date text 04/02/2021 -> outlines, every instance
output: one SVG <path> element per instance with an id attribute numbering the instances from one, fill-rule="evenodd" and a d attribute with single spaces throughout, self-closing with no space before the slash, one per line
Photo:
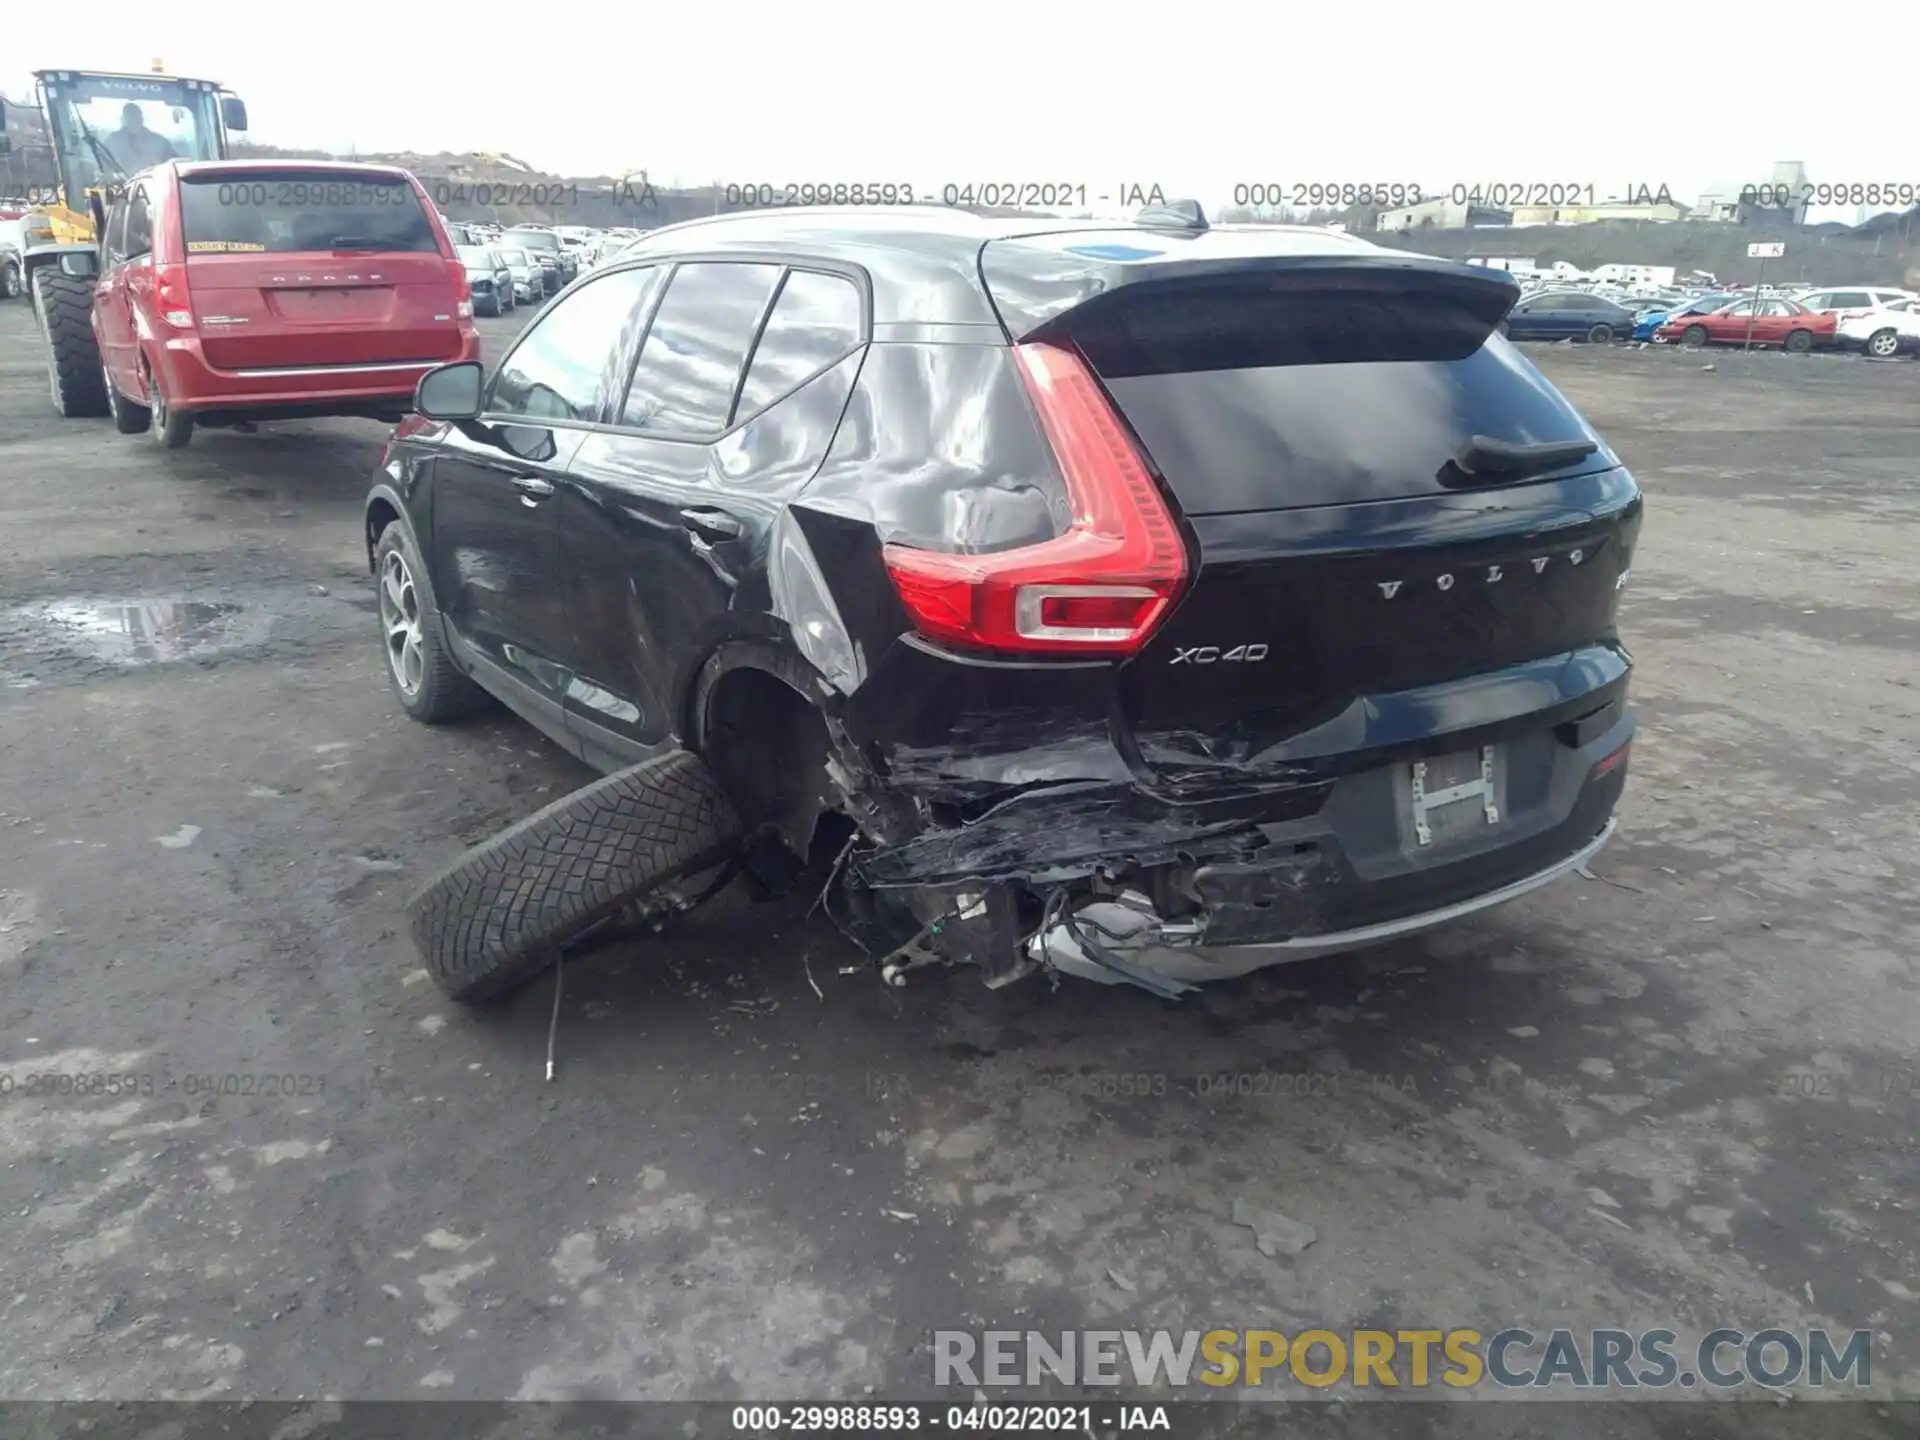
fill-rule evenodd
<path id="1" fill-rule="evenodd" d="M 1096 203 L 1134 208 L 1166 204 L 1166 193 L 1159 183 L 1124 181 L 1101 184 L 1064 179 L 1056 180 L 973 180 L 928 186 L 905 181 L 810 182 L 726 182 L 721 188 L 721 200 L 727 208 L 759 209 L 804 206 L 944 205 L 949 207 L 1032 209 L 1082 208 Z"/>
<path id="2" fill-rule="evenodd" d="M 1636 182 L 1623 186 L 1604 186 L 1592 181 L 1475 181 L 1430 187 L 1412 182 L 1290 182 L 1263 180 L 1236 182 L 1231 193 L 1232 203 L 1239 207 L 1301 209 L 1365 207 L 1391 209 L 1443 202 L 1455 205 L 1481 205 L 1497 208 L 1547 206 L 1593 206 L 1599 204 L 1650 206 L 1676 203 L 1668 185 Z"/>
<path id="3" fill-rule="evenodd" d="M 761 1435 L 800 1433 L 881 1435 L 947 1431 L 959 1433 L 1092 1435 L 1098 1432 L 1173 1432 L 1168 1406 L 1148 1404 L 1082 1405 L 1007 1404 L 962 1405 L 797 1403 L 734 1406 L 730 1425 L 735 1433 Z"/>

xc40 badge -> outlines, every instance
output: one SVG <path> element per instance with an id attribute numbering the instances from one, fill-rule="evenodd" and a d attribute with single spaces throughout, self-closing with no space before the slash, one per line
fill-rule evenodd
<path id="1" fill-rule="evenodd" d="M 1223 650 L 1218 646 L 1178 647 L 1170 664 L 1207 664 L 1233 662 L 1254 662 L 1266 659 L 1270 647 L 1265 643 L 1239 645 Z"/>

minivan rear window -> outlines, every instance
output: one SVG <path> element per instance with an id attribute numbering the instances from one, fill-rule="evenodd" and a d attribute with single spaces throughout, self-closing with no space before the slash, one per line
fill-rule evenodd
<path id="1" fill-rule="evenodd" d="M 1072 334 L 1188 513 L 1199 515 L 1347 504 L 1401 498 L 1460 488 L 1443 477 L 1450 461 L 1472 436 L 1526 444 L 1597 439 L 1567 401 L 1520 352 L 1491 331 L 1482 299 L 1395 285 L 1359 286 L 1126 301 L 1122 290 L 1108 315 Z M 1577 467 L 1590 471 L 1616 464 L 1604 447 Z"/>
<path id="2" fill-rule="evenodd" d="M 189 254 L 314 252 L 339 250 L 436 253 L 440 246 L 415 189 L 402 178 L 373 174 L 347 175 L 280 170 L 181 177 L 183 237 Z"/>

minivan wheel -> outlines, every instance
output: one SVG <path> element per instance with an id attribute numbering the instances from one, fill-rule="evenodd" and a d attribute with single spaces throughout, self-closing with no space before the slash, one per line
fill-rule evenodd
<path id="1" fill-rule="evenodd" d="M 1685 331 L 1682 338 L 1683 345 L 1689 349 L 1696 349 L 1703 348 L 1707 343 L 1709 335 L 1705 327 L 1699 326 L 1692 326 Z"/>
<path id="2" fill-rule="evenodd" d="M 1794 330 L 1786 337 L 1784 348 L 1788 353 L 1803 354 L 1809 352 L 1813 347 L 1813 337 L 1811 333 L 1803 330 Z"/>
<path id="3" fill-rule="evenodd" d="M 491 708 L 492 697 L 455 667 L 444 643 L 441 619 L 423 577 L 426 571 L 405 527 L 396 520 L 384 529 L 374 551 L 379 615 L 390 683 L 407 716 L 427 725 L 467 718 Z"/>
<path id="4" fill-rule="evenodd" d="M 1598 344 L 1610 344 L 1614 338 L 1614 332 L 1611 326 L 1604 323 L 1593 325 L 1586 337 L 1589 343 Z"/>
<path id="5" fill-rule="evenodd" d="M 1876 358 L 1890 358 L 1896 355 L 1899 349 L 1899 336 L 1896 330 L 1888 327 L 1875 332 L 1868 338 L 1865 347 L 1867 353 Z"/>
<path id="6" fill-rule="evenodd" d="M 643 905 L 677 880 L 713 870 L 734 858 L 741 826 L 717 779 L 696 755 L 676 750 L 587 785 L 469 850 L 428 880 L 406 905 L 411 936 L 432 979 L 457 1002 L 476 1003 L 500 996 L 550 967 L 563 946 L 638 903 Z"/>
<path id="7" fill-rule="evenodd" d="M 173 412 L 155 378 L 149 375 L 148 386 L 151 432 L 165 449 L 185 448 L 192 438 L 195 423 L 193 415 Z"/>
<path id="8" fill-rule="evenodd" d="M 109 370 L 103 363 L 102 373 L 111 418 L 118 433 L 128 435 L 143 433 L 149 429 L 151 424 L 151 413 L 147 407 L 127 400 L 120 394 Z"/>

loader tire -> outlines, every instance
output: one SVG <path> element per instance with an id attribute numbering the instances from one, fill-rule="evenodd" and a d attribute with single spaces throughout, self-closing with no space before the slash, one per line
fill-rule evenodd
<path id="1" fill-rule="evenodd" d="M 738 843 L 739 823 L 716 779 L 695 754 L 678 750 L 599 780 L 557 801 L 464 853 L 423 885 L 407 904 L 410 933 L 431 977 L 450 998 L 473 1005 L 501 996 L 550 967 L 564 943 L 676 879 L 714 867 L 731 857 Z"/>
<path id="2" fill-rule="evenodd" d="M 41 320 L 46 345 L 51 395 L 57 412 L 65 418 L 100 417 L 109 414 L 100 354 L 90 321 L 94 281 L 68 275 L 54 265 L 45 265 L 33 272 L 35 310 Z"/>

